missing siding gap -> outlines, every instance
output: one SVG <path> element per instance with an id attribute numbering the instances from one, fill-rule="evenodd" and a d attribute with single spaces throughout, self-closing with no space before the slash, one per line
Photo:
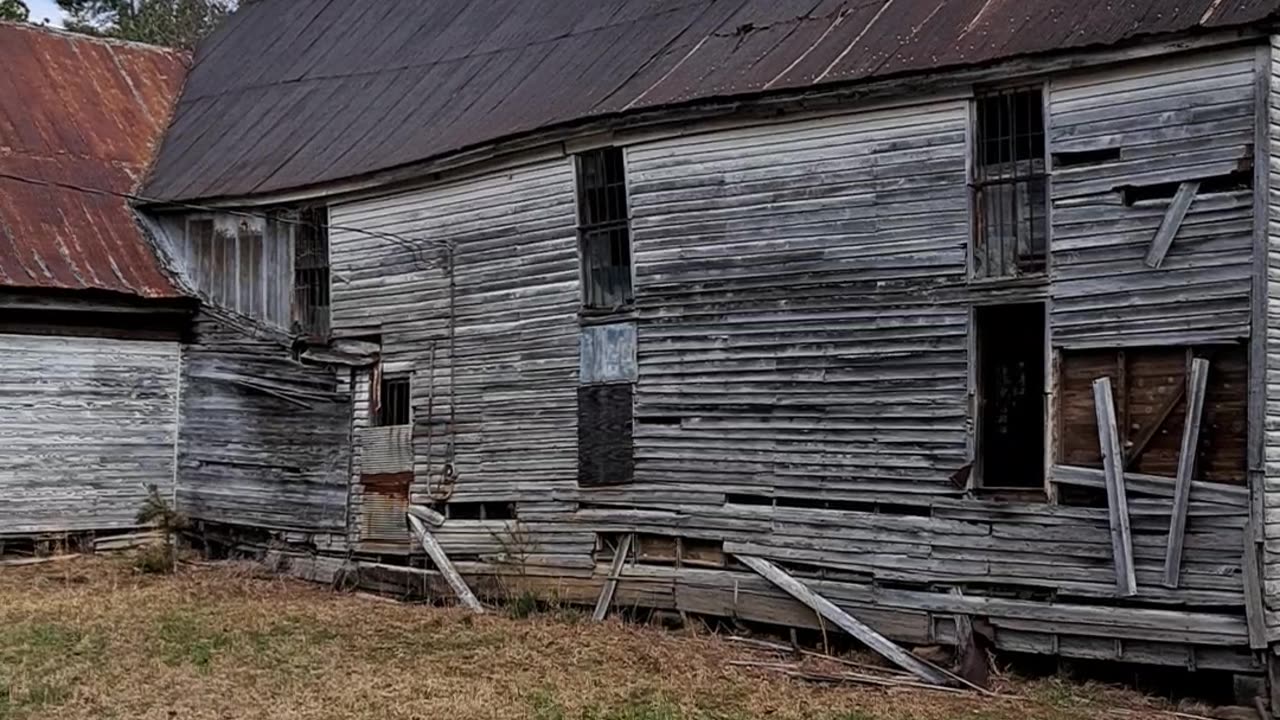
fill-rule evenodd
<path id="1" fill-rule="evenodd" d="M 515 520 L 515 504 L 510 502 L 455 502 L 435 505 L 435 509 L 448 519 L 463 520 Z"/>
<path id="2" fill-rule="evenodd" d="M 679 536 L 636 533 L 626 560 L 645 565 L 672 567 L 692 566 L 701 567 L 726 567 L 726 561 L 722 540 Z M 611 562 L 623 537 L 632 533 L 597 533 L 596 540 L 595 558 L 597 562 Z"/>
<path id="3" fill-rule="evenodd" d="M 795 497 L 780 497 L 775 500 L 778 507 L 786 507 L 837 510 L 842 511 L 901 516 L 912 516 L 927 517 L 931 516 L 931 508 L 927 506 L 918 506 L 870 501 L 861 501 L 822 499 Z"/>
<path id="4" fill-rule="evenodd" d="M 1121 148 L 1102 148 L 1093 150 L 1055 152 L 1052 155 L 1055 168 L 1066 168 L 1114 162 L 1121 159 Z"/>
<path id="5" fill-rule="evenodd" d="M 1251 169 L 1246 170 L 1242 169 L 1231 173 L 1203 178 L 1199 182 L 1198 196 L 1202 196 L 1207 194 L 1237 192 L 1251 190 L 1253 186 L 1253 173 Z M 1131 206 L 1140 202 L 1172 199 L 1184 181 L 1175 181 L 1148 185 L 1140 185 L 1122 186 L 1117 188 L 1122 194 L 1124 205 Z"/>
<path id="6" fill-rule="evenodd" d="M 751 505 L 758 506 L 773 506 L 773 498 L 770 496 L 747 494 L 726 494 L 725 504 Z"/>

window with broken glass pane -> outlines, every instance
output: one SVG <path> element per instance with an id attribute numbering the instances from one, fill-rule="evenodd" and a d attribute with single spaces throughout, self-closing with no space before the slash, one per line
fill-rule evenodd
<path id="1" fill-rule="evenodd" d="M 974 126 L 973 201 L 972 271 L 975 278 L 1005 278 L 1045 273 L 1048 245 L 1048 208 L 1044 118 L 1042 90 L 1038 88 L 1006 89 L 979 94 L 975 100 Z"/>

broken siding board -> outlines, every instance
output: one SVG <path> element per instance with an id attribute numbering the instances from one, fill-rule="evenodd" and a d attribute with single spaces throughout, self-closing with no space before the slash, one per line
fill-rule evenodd
<path id="1" fill-rule="evenodd" d="M 26 534 L 137 527 L 136 516 L 147 496 L 147 485 L 155 485 L 163 498 L 171 497 L 174 486 L 181 357 L 178 343 L 52 336 L 0 335 L 0 442 L 6 457 L 0 472 L 0 534 Z"/>
<path id="2" fill-rule="evenodd" d="M 1156 271 L 1143 262 L 1168 213 L 1169 202 L 1146 202 L 1126 207 L 1116 190 L 1124 186 L 1198 180 L 1235 171 L 1253 147 L 1253 48 L 1194 55 L 1147 64 L 1067 75 L 1053 80 L 1049 93 L 1048 138 L 1050 153 L 1106 147 L 1120 148 L 1121 158 L 1103 165 L 1055 169 L 1051 192 L 1053 227 L 1051 247 L 1052 339 L 1057 347 L 1123 347 L 1232 341 L 1248 337 L 1251 263 L 1251 196 L 1248 190 L 1197 197 L 1182 219 L 1177 241 Z M 1165 81 L 1171 78 L 1197 78 L 1190 82 Z"/>
<path id="3" fill-rule="evenodd" d="M 1102 378 L 1094 382 L 1094 392 L 1099 442 L 1102 448 L 1112 539 L 1114 569 L 1118 593 L 1124 596 L 1131 596 L 1137 594 L 1137 584 L 1134 572 L 1129 510 L 1123 474 L 1123 456 L 1116 426 L 1116 418 L 1109 378 Z"/>
<path id="4" fill-rule="evenodd" d="M 1154 269 L 1159 269 L 1176 236 L 1200 186 L 1199 180 L 1181 182 L 1172 200 L 1153 241 L 1145 261 L 1147 266 Z"/>

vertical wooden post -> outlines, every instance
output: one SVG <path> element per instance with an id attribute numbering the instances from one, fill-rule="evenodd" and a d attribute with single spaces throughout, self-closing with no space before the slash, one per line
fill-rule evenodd
<path id="1" fill-rule="evenodd" d="M 1165 560 L 1163 582 L 1166 587 L 1177 589 L 1182 558 L 1188 506 L 1207 384 L 1209 364 L 1204 358 L 1193 359 L 1188 379 L 1186 419 L 1184 425 Z"/>
<path id="2" fill-rule="evenodd" d="M 1117 589 L 1120 596 L 1131 596 L 1137 594 L 1136 576 L 1133 561 L 1129 514 L 1123 476 L 1124 457 L 1120 445 L 1110 379 L 1103 376 L 1093 382 L 1095 407 L 1107 492 Z"/>
<path id="3" fill-rule="evenodd" d="M 623 566 L 629 555 L 634 534 L 626 533 L 619 540 L 610 568 L 609 574 L 599 596 L 592 616 L 594 621 L 602 621 L 605 617 L 612 602 L 619 581 Z"/>

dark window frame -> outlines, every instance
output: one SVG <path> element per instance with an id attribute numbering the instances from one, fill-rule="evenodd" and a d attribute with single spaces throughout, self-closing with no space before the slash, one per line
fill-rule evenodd
<path id="1" fill-rule="evenodd" d="M 634 282 L 632 260 L 630 207 L 627 190 L 625 157 L 622 148 L 610 146 L 579 153 L 575 158 L 580 270 L 583 310 L 589 313 L 616 312 L 628 309 L 634 305 Z"/>
<path id="2" fill-rule="evenodd" d="M 400 427 L 412 425 L 413 420 L 412 403 L 412 386 L 411 377 L 407 375 L 382 375 L 379 380 L 378 405 L 371 419 L 373 427 Z"/>
<path id="3" fill-rule="evenodd" d="M 970 276 L 975 279 L 1004 279 L 1047 275 L 1051 226 L 1049 215 L 1049 162 L 1044 87 L 1038 84 L 984 89 L 975 93 L 972 105 L 972 147 L 969 183 L 971 198 Z"/>
<path id="4" fill-rule="evenodd" d="M 331 264 L 329 229 L 329 215 L 327 206 L 321 205 L 299 209 L 293 216 L 293 315 L 298 331 L 306 337 L 317 340 L 328 339 L 331 327 Z"/>
<path id="5" fill-rule="evenodd" d="M 1048 322 L 1044 300 L 1027 300 L 998 304 L 973 306 L 971 314 L 973 353 L 974 467 L 970 478 L 974 489 L 984 490 L 1044 493 L 1047 487 L 1048 430 L 1050 403 L 1046 380 L 1050 376 L 1049 349 L 1047 344 Z M 1018 361 L 1020 353 L 1026 359 L 1035 358 L 1026 366 L 1020 402 L 1006 395 L 1004 403 L 998 406 L 993 379 Z M 995 435 L 1001 419 L 993 414 L 1001 406 L 1014 417 L 1004 417 L 1004 424 L 1017 429 L 1003 434 L 1003 443 Z M 1038 433 L 1027 433 L 1021 442 L 1009 442 L 1011 438 L 1032 426 L 1038 427 Z M 1018 325 L 1018 321 L 1033 317 L 1035 335 L 1028 327 Z M 1015 348 L 1019 341 L 1035 341 Z M 1028 409 L 1034 417 L 1022 417 Z M 1028 466 L 1019 472 L 1016 466 L 1021 464 Z M 1011 482 L 1002 481 L 1010 477 L 1016 478 Z M 997 457 L 1000 463 L 990 462 Z"/>

